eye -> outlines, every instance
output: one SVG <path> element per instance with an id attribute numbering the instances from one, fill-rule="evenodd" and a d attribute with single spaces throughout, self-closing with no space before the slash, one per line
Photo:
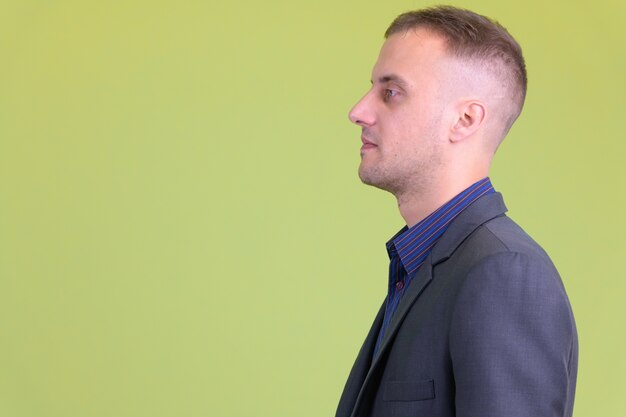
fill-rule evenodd
<path id="1" fill-rule="evenodd" d="M 386 102 L 387 101 L 398 95 L 400 93 L 396 90 L 390 89 L 384 89 L 383 94 L 383 98 Z"/>

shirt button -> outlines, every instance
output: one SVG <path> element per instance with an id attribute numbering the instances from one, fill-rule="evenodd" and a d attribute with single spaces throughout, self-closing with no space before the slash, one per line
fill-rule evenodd
<path id="1" fill-rule="evenodd" d="M 402 281 L 398 281 L 395 286 L 396 286 L 397 291 L 398 290 L 402 290 L 404 286 L 404 282 Z"/>

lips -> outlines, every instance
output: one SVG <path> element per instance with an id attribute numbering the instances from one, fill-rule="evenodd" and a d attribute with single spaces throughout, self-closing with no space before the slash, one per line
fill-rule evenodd
<path id="1" fill-rule="evenodd" d="M 365 151 L 366 150 L 376 148 L 377 146 L 376 144 L 372 142 L 365 138 L 366 137 L 361 136 L 361 140 L 363 144 L 361 148 L 361 151 Z"/>

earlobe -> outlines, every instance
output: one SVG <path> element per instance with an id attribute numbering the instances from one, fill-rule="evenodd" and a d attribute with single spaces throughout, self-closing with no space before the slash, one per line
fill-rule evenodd
<path id="1" fill-rule="evenodd" d="M 459 108 L 455 122 L 450 131 L 450 140 L 453 142 L 458 142 L 474 134 L 482 125 L 485 118 L 485 106 L 479 101 L 464 102 Z"/>

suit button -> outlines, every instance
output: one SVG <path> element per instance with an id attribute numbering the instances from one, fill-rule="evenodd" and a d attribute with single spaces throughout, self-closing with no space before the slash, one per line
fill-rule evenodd
<path id="1" fill-rule="evenodd" d="M 397 291 L 398 290 L 402 290 L 404 286 L 404 282 L 402 281 L 398 281 L 395 286 L 396 286 Z"/>

